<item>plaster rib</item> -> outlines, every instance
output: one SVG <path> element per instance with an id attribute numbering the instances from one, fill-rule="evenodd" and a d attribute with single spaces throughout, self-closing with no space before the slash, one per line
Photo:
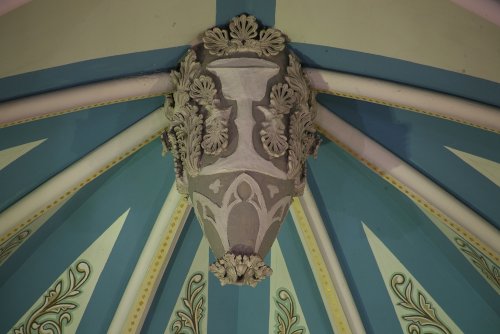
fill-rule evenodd
<path id="1" fill-rule="evenodd" d="M 307 68 L 305 72 L 311 82 L 312 87 L 319 92 L 390 106 L 444 119 L 479 128 L 485 130 L 500 133 L 500 109 L 479 103 L 445 94 L 412 87 L 387 81 L 338 72 Z"/>
<path id="2" fill-rule="evenodd" d="M 500 232 L 473 211 L 423 175 L 383 147 L 359 131 L 348 124 L 324 107 L 319 105 L 316 123 L 322 132 L 329 137 L 332 141 L 336 142 L 389 182 L 402 191 L 412 199 L 416 199 L 432 213 L 445 222 L 447 226 L 466 239 L 472 241 L 474 245 L 478 246 L 497 262 L 500 249 Z"/>
<path id="3" fill-rule="evenodd" d="M 426 90 L 386 81 L 333 71 L 306 68 L 305 72 L 311 81 L 312 88 L 320 92 L 399 108 L 455 122 L 500 134 L 500 110 L 497 108 L 446 94 Z M 0 128 L 100 106 L 157 96 L 168 93 L 173 87 L 168 72 L 156 74 L 101 82 L 10 101 L 0 104 Z"/>
<path id="4" fill-rule="evenodd" d="M 32 223 L 35 219 L 67 197 L 74 193 L 119 162 L 159 136 L 160 131 L 166 127 L 167 120 L 163 112 L 163 107 L 155 111 L 93 151 L 50 179 L 0 214 L 0 243 L 11 236 L 22 228 Z"/>
<path id="5" fill-rule="evenodd" d="M 365 330 L 360 316 L 350 290 L 332 243 L 328 236 L 324 223 L 318 209 L 314 198 L 307 184 L 303 196 L 299 198 L 301 204 L 317 243 L 322 256 L 326 259 L 325 264 L 334 285 L 337 291 L 339 298 L 341 304 L 352 332 L 356 334 L 364 334 Z"/>
<path id="6" fill-rule="evenodd" d="M 73 112 L 95 107 L 156 96 L 164 94 L 172 89 L 169 73 L 157 73 L 159 74 L 105 81 L 93 84 L 83 85 L 78 87 L 65 89 L 15 100 L 3 103 L 0 103 L 0 128 Z"/>
<path id="7" fill-rule="evenodd" d="M 154 262 L 157 250 L 160 246 L 168 229 L 173 228 L 171 225 L 171 220 L 179 206 L 181 200 L 181 196 L 177 191 L 174 183 L 162 207 L 143 249 L 133 272 L 128 282 L 110 325 L 107 333 L 120 333 L 124 332 L 127 318 L 133 311 L 135 301 L 139 299 L 143 282 L 146 280 L 149 266 Z M 185 222 L 189 208 L 186 208 L 181 220 L 175 229 L 173 238 L 167 251 L 165 259 L 165 267 L 169 260 Z"/>
<path id="8" fill-rule="evenodd" d="M 298 198 L 295 198 L 292 203 L 290 211 L 302 244 L 306 253 L 308 260 L 311 265 L 312 270 L 331 324 L 333 332 L 343 334 L 359 333 L 363 334 L 365 333 L 362 326 L 355 331 L 351 323 L 348 319 L 347 312 L 340 300 L 336 285 L 334 282 L 326 263 L 331 259 L 325 258 L 323 253 L 320 249 L 315 233 L 312 231 L 311 224 Z"/>

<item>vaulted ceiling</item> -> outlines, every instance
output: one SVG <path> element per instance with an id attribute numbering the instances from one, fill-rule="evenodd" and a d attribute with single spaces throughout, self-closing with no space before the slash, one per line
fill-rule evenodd
<path id="1" fill-rule="evenodd" d="M 464 1 L 317 0 L 237 1 L 79 1 L 47 0 L 15 2 L 0 18 L 0 332 L 29 333 L 55 328 L 64 333 L 192 332 L 199 333 L 404 333 L 432 330 L 437 333 L 489 333 L 500 326 L 500 232 L 500 29 L 495 2 L 480 0 L 491 8 L 491 16 Z M 190 46 L 199 43 L 199 34 L 212 26 L 224 24 L 240 13 L 253 14 L 263 25 L 274 26 L 288 35 L 290 48 L 301 58 L 319 103 L 317 126 L 323 138 L 317 159 L 308 161 L 308 187 L 303 197 L 296 199 L 266 262 L 275 270 L 272 277 L 256 287 L 222 287 L 207 267 L 214 260 L 190 206 L 175 190 L 172 156 L 163 153 L 158 134 L 167 124 L 161 108 L 170 87 L 168 74 Z"/>

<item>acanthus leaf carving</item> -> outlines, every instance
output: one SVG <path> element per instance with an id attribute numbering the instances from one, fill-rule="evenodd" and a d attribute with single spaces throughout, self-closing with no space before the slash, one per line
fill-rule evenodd
<path id="1" fill-rule="evenodd" d="M 241 15 L 233 18 L 229 25 L 229 35 L 232 39 L 229 39 L 227 30 L 216 27 L 206 31 L 203 37 L 204 47 L 208 50 L 210 54 L 220 56 L 233 54 L 237 52 L 253 52 L 260 56 L 274 56 L 285 49 L 285 39 L 281 31 L 271 28 L 261 30 L 258 32 L 258 25 L 254 16 Z"/>

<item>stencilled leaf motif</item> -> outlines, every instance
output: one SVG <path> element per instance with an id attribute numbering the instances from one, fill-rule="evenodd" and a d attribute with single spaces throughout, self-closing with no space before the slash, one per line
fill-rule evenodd
<path id="1" fill-rule="evenodd" d="M 30 234 L 31 232 L 28 228 L 27 230 L 23 230 L 19 232 L 15 235 L 0 245 L 0 265 L 10 256 L 15 249 L 21 245 Z"/>
<path id="2" fill-rule="evenodd" d="M 176 312 L 177 318 L 171 325 L 172 332 L 176 334 L 185 333 L 183 330 L 190 329 L 193 334 L 200 334 L 200 324 L 204 314 L 204 307 L 205 299 L 203 294 L 206 284 L 202 273 L 194 273 L 191 277 L 186 286 L 186 294 L 182 299 L 185 309 Z"/>
<path id="3" fill-rule="evenodd" d="M 81 288 L 87 281 L 90 275 L 90 267 L 88 263 L 82 260 L 78 262 L 75 268 L 79 274 L 77 279 L 72 268 L 68 269 L 68 279 L 67 288 L 64 289 L 64 278 L 60 279 L 53 288 L 49 290 L 43 300 L 43 304 L 33 311 L 26 321 L 19 327 L 14 329 L 14 334 L 43 333 L 63 333 L 64 327 L 72 320 L 71 313 L 67 312 L 75 309 L 79 306 L 70 299 L 82 293 Z"/>
<path id="4" fill-rule="evenodd" d="M 276 293 L 277 297 L 274 298 L 275 304 L 278 308 L 275 314 L 277 322 L 275 330 L 275 334 L 303 334 L 306 329 L 298 324 L 300 319 L 295 310 L 294 299 L 288 290 L 284 288 L 279 288 Z"/>
<path id="5" fill-rule="evenodd" d="M 455 242 L 459 247 L 459 248 L 476 267 L 483 273 L 487 280 L 491 282 L 493 286 L 497 287 L 497 289 L 500 289 L 500 273 L 499 269 L 494 262 L 488 263 L 485 256 L 480 252 L 475 249 L 470 243 L 460 237 L 456 237 Z"/>
<path id="6" fill-rule="evenodd" d="M 431 326 L 436 329 L 439 329 L 442 333 L 451 334 L 451 332 L 448 327 L 443 324 L 436 314 L 435 310 L 420 291 L 417 292 L 418 305 L 413 298 L 413 284 L 409 278 L 403 293 L 399 288 L 399 286 L 404 286 L 406 279 L 403 274 L 397 273 L 391 277 L 391 288 L 400 301 L 396 304 L 410 311 L 412 313 L 402 316 L 403 319 L 411 322 L 407 328 L 408 334 L 420 333 L 421 326 Z"/>

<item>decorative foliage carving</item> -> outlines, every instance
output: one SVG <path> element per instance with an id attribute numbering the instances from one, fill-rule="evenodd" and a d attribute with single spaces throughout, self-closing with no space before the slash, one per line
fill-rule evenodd
<path id="1" fill-rule="evenodd" d="M 198 175 L 200 168 L 200 161 L 202 153 L 218 155 L 228 146 L 228 131 L 227 124 L 231 109 L 222 109 L 218 107 L 219 101 L 215 97 L 217 93 L 214 82 L 209 76 L 201 75 L 201 66 L 196 59 L 196 53 L 190 49 L 180 64 L 179 71 L 171 71 L 171 77 L 175 90 L 171 97 L 167 97 L 165 105 L 166 116 L 169 121 L 169 127 L 164 133 L 162 137 L 167 149 L 173 153 L 177 178 L 178 190 L 184 193 L 188 191 L 185 182 L 185 174 L 192 176 Z M 202 110 L 206 110 L 208 116 L 204 124 Z M 204 127 L 206 133 L 203 135 Z"/>
<path id="2" fill-rule="evenodd" d="M 61 279 L 56 282 L 54 287 L 44 296 L 43 304 L 38 307 L 27 319 L 22 325 L 14 330 L 14 334 L 43 333 L 47 333 L 58 334 L 63 333 L 63 329 L 72 319 L 71 312 L 79 306 L 73 299 L 80 294 L 82 286 L 87 282 L 91 272 L 89 264 L 85 261 L 81 261 L 76 264 L 75 268 L 77 273 L 76 276 L 72 268 L 68 270 L 68 280 Z"/>
<path id="3" fill-rule="evenodd" d="M 491 268 L 484 255 L 479 252 L 468 242 L 462 238 L 456 237 L 455 240 L 456 244 L 460 247 L 460 249 L 470 260 L 484 275 L 487 279 L 493 283 L 493 285 L 500 289 L 500 271 L 498 267 L 493 263 L 491 263 Z"/>
<path id="4" fill-rule="evenodd" d="M 304 327 L 298 325 L 300 319 L 296 312 L 294 299 L 291 294 L 288 290 L 284 288 L 280 288 L 277 292 L 277 297 L 274 298 L 276 306 L 280 308 L 275 312 L 277 324 L 275 333 L 280 334 L 300 334 L 304 333 L 305 329 Z"/>
<path id="5" fill-rule="evenodd" d="M 184 310 L 178 311 L 176 313 L 177 317 L 171 326 L 171 328 L 174 334 L 187 333 L 186 330 L 190 331 L 193 334 L 200 334 L 200 322 L 204 315 L 204 307 L 205 299 L 203 294 L 206 284 L 202 273 L 194 273 L 191 277 L 186 287 L 186 293 L 182 300 L 184 306 Z"/>
<path id="6" fill-rule="evenodd" d="M 413 293 L 413 286 L 411 281 L 409 278 L 403 293 L 403 287 L 399 290 L 399 286 L 404 286 L 406 279 L 403 274 L 397 273 L 391 277 L 391 286 L 393 291 L 401 301 L 396 304 L 410 311 L 410 314 L 403 316 L 403 319 L 410 322 L 407 328 L 407 332 L 410 334 L 417 334 L 421 333 L 421 327 L 426 326 L 430 326 L 441 331 L 442 333 L 451 334 L 451 332 L 447 326 L 438 318 L 434 309 L 423 294 L 419 290 L 417 293 L 417 298 L 418 302 L 414 300 Z"/>
<path id="7" fill-rule="evenodd" d="M 253 52 L 260 56 L 273 56 L 284 50 L 285 46 L 285 39 L 283 35 L 279 30 L 270 28 L 258 31 L 258 25 L 254 16 L 241 15 L 237 17 L 234 17 L 229 25 L 229 36 L 227 30 L 216 27 L 206 31 L 203 37 L 204 47 L 208 50 L 210 54 L 219 56 L 230 55 L 239 52 Z"/>
<path id="8" fill-rule="evenodd" d="M 319 137 L 316 133 L 313 122 L 316 115 L 314 104 L 314 95 L 310 93 L 308 83 L 306 78 L 302 72 L 300 62 L 294 54 L 289 54 L 289 65 L 287 68 L 287 75 L 285 79 L 295 93 L 297 105 L 295 110 L 290 119 L 290 132 L 288 158 L 288 177 L 296 179 L 296 187 L 301 187 L 300 180 L 303 179 L 301 174 L 305 174 L 305 162 L 308 155 L 316 156 L 320 141 Z"/>
<path id="9" fill-rule="evenodd" d="M 272 269 L 265 264 L 260 256 L 256 255 L 237 255 L 227 252 L 224 256 L 213 263 L 210 267 L 210 269 L 220 281 L 221 285 L 232 284 L 244 285 L 245 284 L 255 287 L 258 282 L 264 279 L 272 274 Z"/>
<path id="10" fill-rule="evenodd" d="M 15 249 L 21 245 L 30 234 L 32 232 L 29 230 L 22 230 L 22 231 L 18 233 L 8 240 L 1 245 L 0 246 L 0 264 L 1 264 L 12 254 Z"/>
<path id="11" fill-rule="evenodd" d="M 266 121 L 262 124 L 264 128 L 260 131 L 261 139 L 264 148 L 271 157 L 279 157 L 285 154 L 285 153 L 288 148 L 287 138 L 285 135 L 285 125 L 283 122 L 283 115 L 289 113 L 295 101 L 295 93 L 287 84 L 279 83 L 272 87 L 270 95 L 270 108 L 260 107 L 259 108 L 264 114 Z"/>

